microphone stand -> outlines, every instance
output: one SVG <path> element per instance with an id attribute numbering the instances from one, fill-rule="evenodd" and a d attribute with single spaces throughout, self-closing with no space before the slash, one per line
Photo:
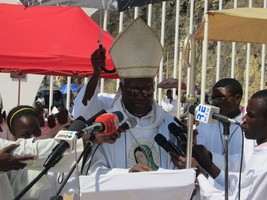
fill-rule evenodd
<path id="1" fill-rule="evenodd" d="M 12 200 L 19 200 L 27 191 L 28 193 L 28 191 L 40 178 L 48 172 L 50 168 L 45 168 L 40 172 L 42 173 L 39 173 L 37 177 L 30 182 L 15 198 Z"/>
<path id="2" fill-rule="evenodd" d="M 225 156 L 225 200 L 228 200 L 229 194 L 228 196 L 229 176 L 229 168 L 228 164 L 229 158 L 229 143 L 230 127 L 230 123 L 228 122 L 221 122 L 223 125 L 224 132 L 223 130 L 224 140 Z"/>
<path id="3" fill-rule="evenodd" d="M 63 188 L 69 179 L 71 175 L 75 169 L 76 167 L 76 163 L 74 163 L 71 168 L 71 169 L 64 180 L 61 184 L 58 190 L 57 191 L 56 195 L 51 197 L 50 200 L 63 200 L 63 198 L 60 194 Z M 78 164 L 84 155 L 86 151 L 87 152 L 91 150 L 89 149 L 93 146 L 93 142 L 90 138 L 87 143 L 84 149 L 80 155 L 77 161 Z M 92 139 L 95 138 L 94 136 Z M 92 134 L 91 138 L 93 136 Z"/>

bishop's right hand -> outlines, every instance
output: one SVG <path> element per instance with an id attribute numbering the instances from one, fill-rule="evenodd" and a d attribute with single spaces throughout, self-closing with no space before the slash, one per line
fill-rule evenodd
<path id="1" fill-rule="evenodd" d="M 106 58 L 105 53 L 106 55 L 106 49 L 102 47 L 94 51 L 94 52 L 91 56 L 91 60 L 94 71 L 94 73 L 101 74 L 101 68 L 104 68 L 106 64 Z"/>

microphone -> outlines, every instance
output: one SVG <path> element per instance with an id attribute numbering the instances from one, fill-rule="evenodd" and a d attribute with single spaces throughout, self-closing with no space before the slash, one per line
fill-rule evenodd
<path id="1" fill-rule="evenodd" d="M 83 135 L 87 133 L 92 132 L 92 129 L 94 129 L 94 126 L 88 127 L 85 123 L 84 121 L 76 119 L 70 126 L 69 129 L 71 131 L 77 131 L 79 132 L 75 134 L 79 137 L 77 138 L 79 138 L 83 136 Z M 131 128 L 134 128 L 136 126 L 137 122 L 134 118 L 131 117 L 127 119 L 123 124 L 119 126 L 118 130 L 119 132 L 123 132 Z"/>
<path id="2" fill-rule="evenodd" d="M 86 127 L 87 127 L 86 122 L 85 124 L 85 119 L 84 121 L 82 120 L 78 120 L 78 117 L 74 122 L 73 120 L 73 124 L 72 122 L 70 126 L 69 125 L 69 130 L 72 131 L 80 131 Z"/>
<path id="3" fill-rule="evenodd" d="M 75 139 L 75 137 L 80 138 L 85 134 L 87 133 L 98 132 L 102 132 L 106 134 L 111 134 L 118 130 L 119 126 L 119 117 L 123 119 L 123 114 L 119 111 L 117 111 L 113 113 L 106 113 L 98 116 L 96 119 L 94 124 L 90 126 L 86 127 L 86 124 L 82 121 L 81 120 L 77 120 L 71 125 L 71 129 L 80 130 L 82 130 L 78 132 L 76 131 L 69 131 L 60 130 L 56 136 L 55 135 L 55 140 L 60 141 L 58 145 L 56 145 L 52 151 L 52 152 L 48 157 L 44 164 L 44 167 L 49 168 L 47 167 L 52 167 L 63 157 L 63 153 L 69 148 L 70 151 L 74 151 L 73 150 Z"/>
<path id="4" fill-rule="evenodd" d="M 68 148 L 69 152 L 70 152 L 74 150 L 74 147 L 75 137 L 80 138 L 78 134 L 80 130 L 84 129 L 86 126 L 85 122 L 81 120 L 76 120 L 70 125 L 69 130 L 60 130 L 54 138 L 54 139 L 60 143 L 62 143 L 67 142 L 69 146 L 65 145 L 63 146 L 66 146 L 66 151 Z"/>
<path id="5" fill-rule="evenodd" d="M 90 134 L 94 132 L 100 132 L 106 134 L 111 134 L 117 131 L 118 130 L 120 121 L 123 119 L 123 114 L 119 111 L 115 111 L 117 112 L 109 113 L 105 113 L 96 117 L 94 124 L 91 125 L 84 128 L 76 134 L 78 138 L 82 137 L 83 135 L 88 133 Z"/>
<path id="6" fill-rule="evenodd" d="M 89 126 L 92 125 L 96 118 L 101 115 L 105 113 L 107 113 L 104 109 L 100 111 L 87 120 L 86 121 L 85 123 Z"/>
<path id="7" fill-rule="evenodd" d="M 181 126 L 182 130 L 185 130 L 183 131 L 187 132 L 187 125 L 185 124 L 176 117 L 174 117 L 175 122 Z"/>
<path id="8" fill-rule="evenodd" d="M 78 134 L 77 131 L 79 131 L 86 127 L 86 124 L 81 120 L 76 120 L 70 125 L 69 130 L 60 130 L 54 138 L 55 140 L 59 142 L 52 150 L 52 151 L 48 157 L 44 164 L 44 167 L 49 169 L 55 165 L 57 163 L 58 163 L 63 156 L 63 153 L 68 149 L 69 153 L 70 152 L 74 150 L 74 144 L 76 135 L 79 138 L 77 135 Z"/>
<path id="9" fill-rule="evenodd" d="M 164 149 L 167 153 L 171 152 L 175 153 L 179 155 L 183 155 L 184 153 L 181 151 L 179 149 L 171 140 L 167 140 L 163 135 L 159 133 L 160 134 L 157 134 L 154 138 L 154 139 L 158 145 Z"/>
<path id="10" fill-rule="evenodd" d="M 74 121 L 79 120 L 84 122 L 85 124 L 86 122 L 86 121 L 84 117 L 82 116 L 77 117 Z"/>
<path id="11" fill-rule="evenodd" d="M 88 126 L 92 125 L 95 121 L 97 117 L 103 114 L 107 113 L 107 111 L 103 109 L 103 110 L 100 111 L 87 120 L 86 120 L 81 116 L 80 116 L 74 120 L 80 120 L 85 122 Z M 120 122 L 122 121 L 124 117 L 123 116 L 122 112 L 118 111 L 113 111 L 115 112 L 111 112 L 117 115 Z"/>
<path id="12" fill-rule="evenodd" d="M 97 117 L 94 124 L 92 126 L 94 127 L 94 131 L 100 132 L 106 134 L 111 134 L 117 131 L 119 127 L 120 120 L 118 115 L 114 113 L 106 113 Z M 115 112 L 119 113 L 123 117 L 122 113 L 118 111 Z"/>
<path id="13" fill-rule="evenodd" d="M 229 118 L 226 116 L 219 114 L 220 108 L 214 106 L 203 104 L 199 104 L 198 106 L 192 105 L 189 108 L 189 113 L 195 116 L 195 119 L 199 121 L 199 122 L 208 123 L 213 123 L 217 122 L 214 120 L 217 120 L 223 123 L 228 123 L 235 124 L 240 126 L 241 124 L 241 123 L 233 119 Z"/>
<path id="14" fill-rule="evenodd" d="M 131 117 L 130 117 L 120 126 L 119 127 L 118 131 L 120 132 L 124 132 L 129 129 L 132 128 L 134 128 L 137 124 L 137 123 L 136 119 L 135 119 Z"/>
<path id="15" fill-rule="evenodd" d="M 184 130 L 180 127 L 178 126 L 173 122 L 168 125 L 168 130 L 169 128 L 170 133 L 177 137 L 177 139 L 181 141 L 182 142 L 187 142 L 187 135 L 185 131 L 187 130 Z"/>
<path id="16" fill-rule="evenodd" d="M 60 140 L 59 144 L 56 145 L 52 150 L 52 151 L 43 165 L 45 168 L 49 169 L 59 162 L 63 156 L 63 153 L 70 147 L 71 147 L 70 150 L 71 152 L 73 150 L 74 142 L 76 136 L 76 132 L 74 131 L 64 131 L 60 130 L 57 135 L 56 134 L 55 140 Z"/>

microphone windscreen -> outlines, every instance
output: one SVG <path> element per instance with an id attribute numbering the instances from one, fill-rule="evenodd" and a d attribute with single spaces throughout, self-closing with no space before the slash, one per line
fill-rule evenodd
<path id="1" fill-rule="evenodd" d="M 106 113 L 101 115 L 96 118 L 95 123 L 100 123 L 104 126 L 104 130 L 101 132 L 107 134 L 111 134 L 117 131 L 119 127 L 119 120 L 117 115 L 113 113 Z"/>
<path id="2" fill-rule="evenodd" d="M 80 131 L 86 127 L 88 125 L 84 124 L 86 123 L 80 120 L 76 120 L 69 126 L 69 130 L 72 131 Z"/>

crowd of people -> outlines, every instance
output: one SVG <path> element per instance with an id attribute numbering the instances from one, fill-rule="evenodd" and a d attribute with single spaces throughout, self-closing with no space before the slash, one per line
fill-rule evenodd
<path id="1" fill-rule="evenodd" d="M 74 101 L 73 119 L 91 119 L 102 110 L 106 112 L 120 111 L 124 117 L 120 124 L 126 123 L 129 118 L 136 122 L 133 126 L 118 130 L 111 134 L 87 134 L 78 140 L 77 147 L 79 153 L 90 144 L 89 150 L 85 151 L 81 168 L 81 174 L 91 176 L 105 174 L 117 174 L 139 172 L 156 171 L 160 169 L 179 170 L 185 168 L 187 159 L 185 154 L 181 155 L 176 152 L 165 151 L 154 139 L 159 133 L 175 145 L 181 144 L 178 138 L 172 134 L 168 126 L 173 123 L 180 131 L 182 122 L 177 119 L 177 111 L 169 112 L 177 106 L 177 102 L 172 96 L 172 90 L 167 90 L 167 97 L 160 105 L 153 99 L 155 88 L 154 81 L 163 53 L 163 49 L 157 37 L 147 24 L 139 17 L 123 31 L 113 44 L 110 50 L 110 54 L 120 78 L 120 86 L 115 96 L 98 96 L 98 85 L 102 70 L 105 65 L 106 53 L 105 48 L 99 48 L 90 56 L 94 71 L 88 82 L 80 91 Z M 224 123 L 219 121 L 212 124 L 199 123 L 196 128 L 199 133 L 195 135 L 192 156 L 192 167 L 196 172 L 196 180 L 195 189 L 192 193 L 192 199 L 225 199 L 225 185 L 229 188 L 229 199 L 256 200 L 266 199 L 267 193 L 265 188 L 267 171 L 265 159 L 267 159 L 267 126 L 267 90 L 261 90 L 252 95 L 246 108 L 246 114 L 241 113 L 241 103 L 243 92 L 240 82 L 232 78 L 223 78 L 214 84 L 209 99 L 210 104 L 220 108 L 220 114 L 239 122 L 242 125 Z M 15 107 L 6 115 L 1 104 L 0 117 L 0 199 L 11 200 L 38 174 L 36 170 L 40 168 L 58 142 L 53 138 L 59 130 L 68 129 L 73 120 L 69 117 L 69 111 L 57 104 L 58 113 L 47 116 L 42 98 L 38 97 L 34 106 L 22 105 Z M 68 172 L 76 156 L 75 152 L 64 154 L 63 158 L 48 175 L 48 179 L 41 181 L 22 198 L 27 199 L 48 199 L 53 196 L 60 185 L 57 180 L 59 172 Z M 229 137 L 228 154 L 229 160 L 225 160 L 225 128 L 229 128 Z M 76 185 L 69 181 L 64 192 L 77 191 Z M 229 164 L 229 183 L 225 183 L 226 164 Z M 184 116 L 189 113 L 183 98 L 182 98 Z M 78 182 L 74 176 L 74 182 Z"/>

